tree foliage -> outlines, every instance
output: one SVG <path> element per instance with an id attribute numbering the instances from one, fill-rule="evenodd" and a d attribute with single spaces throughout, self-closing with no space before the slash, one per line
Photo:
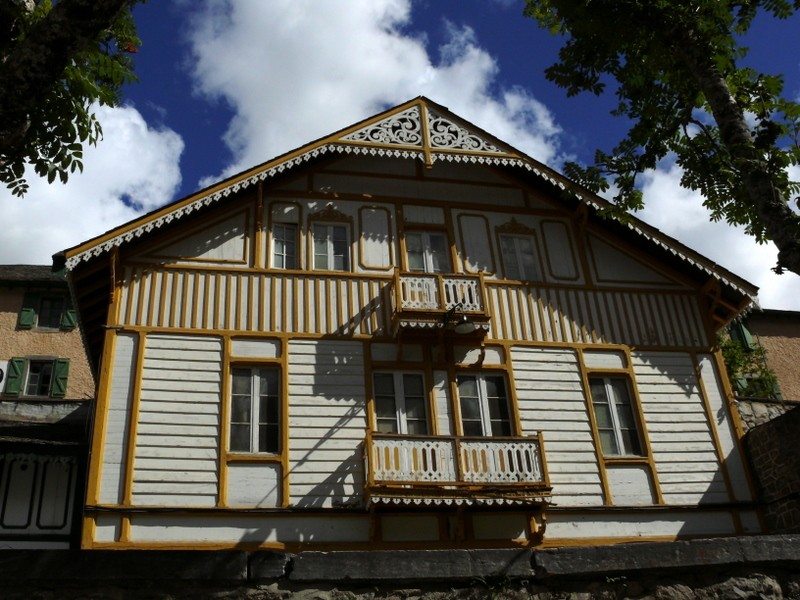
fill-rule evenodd
<path id="1" fill-rule="evenodd" d="M 682 186 L 701 193 L 713 219 L 741 226 L 759 242 L 773 241 L 779 249 L 777 271 L 790 270 L 800 275 L 800 218 L 790 205 L 800 191 L 799 184 L 790 180 L 786 168 L 800 163 L 800 105 L 783 97 L 782 75 L 763 73 L 740 64 L 747 51 L 740 41 L 760 12 L 782 19 L 790 18 L 800 6 L 800 0 L 526 0 L 525 13 L 553 32 L 566 37 L 558 62 L 547 69 L 546 77 L 567 91 L 570 96 L 586 91 L 599 95 L 612 83 L 618 102 L 612 114 L 630 119 L 632 124 L 626 136 L 610 152 L 596 151 L 594 166 L 567 165 L 567 175 L 596 192 L 606 191 L 612 182 L 618 191 L 614 199 L 621 212 L 642 208 L 644 199 L 636 177 L 671 155 L 683 170 Z"/>
<path id="2" fill-rule="evenodd" d="M 768 365 L 766 349 L 758 343 L 750 344 L 745 347 L 741 341 L 726 333 L 720 333 L 718 341 L 728 376 L 736 396 L 744 398 L 763 399 L 780 399 L 777 377 L 773 370 Z"/>
<path id="3" fill-rule="evenodd" d="M 140 44 L 129 8 L 138 0 L 0 0 L 0 180 L 16 195 L 23 196 L 29 187 L 24 177 L 26 164 L 33 165 L 34 172 L 52 182 L 57 178 L 64 183 L 70 174 L 82 169 L 83 143 L 97 143 L 101 136 L 100 125 L 91 110 L 93 105 L 115 105 L 119 103 L 121 86 L 133 79 L 131 54 Z"/>

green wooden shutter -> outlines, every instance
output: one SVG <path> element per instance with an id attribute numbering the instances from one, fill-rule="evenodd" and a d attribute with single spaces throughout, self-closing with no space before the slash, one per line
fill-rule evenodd
<path id="1" fill-rule="evenodd" d="M 26 364 L 26 358 L 12 358 L 8 363 L 8 371 L 6 375 L 5 395 L 15 397 L 20 395 L 20 393 L 24 379 Z"/>
<path id="2" fill-rule="evenodd" d="M 70 330 L 75 328 L 77 324 L 77 317 L 76 312 L 70 305 L 63 311 L 60 324 L 60 329 L 65 330 Z"/>
<path id="3" fill-rule="evenodd" d="M 56 359 L 54 362 L 53 371 L 53 375 L 50 392 L 50 396 L 56 398 L 64 398 L 67 390 L 67 379 L 69 367 L 69 359 Z"/>
<path id="4" fill-rule="evenodd" d="M 744 324 L 739 321 L 733 323 L 729 329 L 731 337 L 735 340 L 739 342 L 743 349 L 747 350 L 751 350 L 756 346 L 752 335 Z"/>
<path id="5" fill-rule="evenodd" d="M 39 294 L 31 293 L 25 293 L 23 301 L 23 305 L 18 316 L 17 328 L 22 329 L 31 329 L 35 323 L 36 315 L 39 299 Z"/>

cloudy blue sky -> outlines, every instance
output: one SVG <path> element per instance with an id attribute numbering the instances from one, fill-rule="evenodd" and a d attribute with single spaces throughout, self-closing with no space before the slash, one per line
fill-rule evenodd
<path id="1" fill-rule="evenodd" d="M 151 0 L 135 9 L 142 45 L 135 57 L 140 83 L 126 89 L 123 107 L 99 110 L 105 139 L 85 154 L 85 171 L 62 186 L 32 179 L 30 194 L 21 200 L 0 189 L 0 219 L 4 224 L 0 263 L 49 263 L 50 256 L 230 174 L 235 173 L 413 97 L 423 94 L 557 170 L 568 160 L 590 161 L 596 147 L 609 150 L 625 130 L 625 124 L 607 115 L 613 98 L 570 97 L 544 79 L 543 71 L 557 56 L 559 41 L 522 16 L 522 0 Z M 758 246 L 733 227 L 709 223 L 698 196 L 679 187 L 680 171 L 668 162 L 642 179 L 648 207 L 638 216 L 760 287 L 760 302 L 766 308 L 800 310 L 800 276 L 772 274 L 776 254 L 771 246 Z M 770 72 L 785 74 L 787 95 L 800 99 L 800 15 L 785 22 L 760 19 L 748 41 L 752 51 L 748 61 Z"/>

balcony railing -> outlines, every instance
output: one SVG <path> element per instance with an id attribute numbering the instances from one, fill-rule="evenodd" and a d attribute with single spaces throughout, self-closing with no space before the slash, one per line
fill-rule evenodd
<path id="1" fill-rule="evenodd" d="M 540 435 L 512 438 L 437 436 L 411 436 L 370 432 L 367 437 L 366 450 L 368 480 L 367 491 L 371 498 L 397 499 L 506 500 L 510 501 L 545 497 L 550 494 L 542 454 L 542 444 Z"/>
<path id="2" fill-rule="evenodd" d="M 489 315 L 486 307 L 484 282 L 482 275 L 425 273 L 396 271 L 392 286 L 393 316 L 396 330 L 399 327 L 435 327 L 442 324 L 442 319 L 448 311 L 457 310 L 459 315 L 464 314 L 482 330 L 488 327 Z"/>

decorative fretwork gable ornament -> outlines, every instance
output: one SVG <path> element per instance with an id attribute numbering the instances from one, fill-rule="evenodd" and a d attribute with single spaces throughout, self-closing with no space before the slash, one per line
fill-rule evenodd
<path id="1" fill-rule="evenodd" d="M 469 153 L 473 155 L 488 155 L 513 157 L 517 155 L 509 150 L 504 150 L 481 134 L 440 114 L 426 105 L 420 103 L 353 131 L 341 137 L 340 142 L 398 147 L 421 151 L 429 163 L 436 158 L 446 158 L 441 152 Z"/>

